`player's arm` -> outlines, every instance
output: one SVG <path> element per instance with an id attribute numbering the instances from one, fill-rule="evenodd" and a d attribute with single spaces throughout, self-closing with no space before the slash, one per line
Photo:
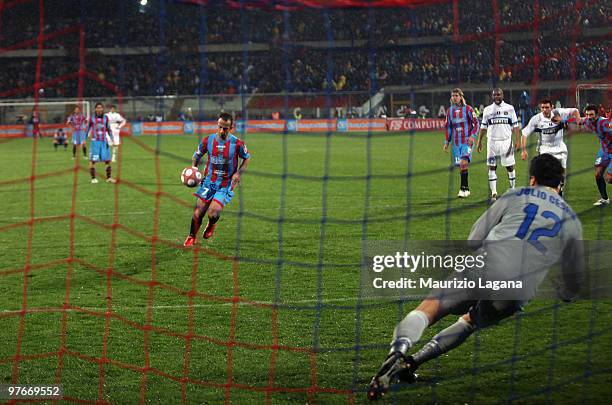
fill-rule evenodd
<path id="1" fill-rule="evenodd" d="M 93 122 L 90 120 L 89 119 L 86 123 L 85 130 L 85 139 L 89 138 L 90 128 L 93 136 Z"/>
<path id="2" fill-rule="evenodd" d="M 553 109 L 552 114 L 553 116 L 551 120 L 553 122 L 556 124 L 562 124 L 564 128 L 567 128 L 568 124 L 573 123 L 580 126 L 581 121 L 580 114 L 578 110 L 574 108 L 559 108 L 557 109 Z"/>
<path id="3" fill-rule="evenodd" d="M 120 120 L 118 127 L 120 129 L 124 127 L 126 125 L 127 121 L 123 116 L 119 114 Z"/>
<path id="4" fill-rule="evenodd" d="M 443 148 L 444 152 L 448 152 L 448 147 L 452 139 L 452 129 L 450 115 L 451 111 L 450 107 L 448 110 L 447 108 L 446 119 L 446 123 L 445 142 Z"/>
<path id="5" fill-rule="evenodd" d="M 107 134 L 107 144 L 110 144 L 114 142 L 114 138 L 112 132 L 110 128 L 110 122 L 107 118 L 105 125 L 106 130 Z"/>
<path id="6" fill-rule="evenodd" d="M 483 113 L 483 117 L 478 138 L 477 145 L 477 152 L 481 153 L 482 145 L 482 139 L 485 137 L 488 125 L 487 126 L 486 118 L 487 120 L 486 112 L 486 108 Z"/>
<path id="7" fill-rule="evenodd" d="M 199 164 L 201 159 L 207 152 L 208 137 L 207 137 L 202 140 L 202 141 L 198 146 L 198 147 L 194 153 L 192 159 L 192 167 L 193 167 L 197 168 Z"/>
<path id="8" fill-rule="evenodd" d="M 471 147 L 473 147 L 476 136 L 477 138 L 478 132 L 478 120 L 474 111 L 469 105 L 468 108 L 468 119 L 470 123 L 469 131 L 468 144 Z"/>
<path id="9" fill-rule="evenodd" d="M 511 117 L 513 129 L 513 132 L 515 136 L 515 150 L 519 151 L 521 144 L 521 143 L 520 123 L 517 116 L 515 111 L 513 107 Z"/>
<path id="10" fill-rule="evenodd" d="M 238 154 L 242 161 L 237 171 L 233 174 L 232 179 L 233 187 L 239 183 L 241 176 L 246 170 L 250 162 L 251 156 L 247 149 L 246 145 L 240 141 L 238 145 L 237 144 L 238 150 Z"/>
<path id="11" fill-rule="evenodd" d="M 527 150 L 526 145 L 527 147 L 527 139 L 535 130 L 537 124 L 536 121 L 537 116 L 533 116 L 526 127 L 522 129 L 521 134 L 522 132 L 521 141 L 521 156 L 522 160 L 526 160 L 528 156 Z"/>
<path id="12" fill-rule="evenodd" d="M 494 227 L 499 224 L 506 210 L 508 201 L 510 197 L 506 195 L 499 199 L 484 213 L 481 216 L 473 225 L 468 238 L 468 245 L 473 248 L 476 248 L 480 247 L 487 236 Z"/>

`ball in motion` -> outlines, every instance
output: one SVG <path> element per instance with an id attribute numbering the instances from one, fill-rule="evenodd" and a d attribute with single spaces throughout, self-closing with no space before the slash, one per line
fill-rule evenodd
<path id="1" fill-rule="evenodd" d="M 181 179 L 182 183 L 188 187 L 195 187 L 201 182 L 202 178 L 202 174 L 197 168 L 193 167 L 188 167 L 182 170 Z"/>

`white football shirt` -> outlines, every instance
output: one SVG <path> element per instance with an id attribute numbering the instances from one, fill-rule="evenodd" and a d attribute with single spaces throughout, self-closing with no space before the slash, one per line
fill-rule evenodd
<path id="1" fill-rule="evenodd" d="M 526 137 L 535 132 L 539 134 L 538 151 L 540 146 L 544 147 L 545 150 L 552 151 L 556 150 L 560 152 L 568 150 L 563 140 L 564 132 L 564 125 L 560 123 L 556 124 L 551 120 L 553 116 L 552 112 L 550 118 L 545 117 L 543 113 L 538 113 L 531 118 L 527 126 L 522 131 L 522 135 Z M 573 108 L 560 108 L 556 110 L 564 121 L 576 110 Z"/>
<path id="2" fill-rule="evenodd" d="M 109 112 L 105 114 L 107 115 L 111 130 L 115 133 L 118 133 L 123 126 L 125 125 L 126 121 L 119 113 L 115 112 Z"/>
<path id="3" fill-rule="evenodd" d="M 504 141 L 512 138 L 512 129 L 515 127 L 519 127 L 519 122 L 514 107 L 507 103 L 502 101 L 500 105 L 494 103 L 486 107 L 483 112 L 481 127 L 482 128 L 487 130 L 487 139 L 491 141 Z"/>

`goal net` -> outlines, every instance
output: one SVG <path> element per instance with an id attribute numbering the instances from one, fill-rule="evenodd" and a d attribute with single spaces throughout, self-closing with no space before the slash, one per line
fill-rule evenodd
<path id="1" fill-rule="evenodd" d="M 600 115 L 606 115 L 612 111 L 612 84 L 608 83 L 602 83 L 598 84 L 580 84 L 576 86 L 576 100 L 577 108 L 583 110 L 588 105 L 596 105 L 599 109 Z"/>
<path id="2" fill-rule="evenodd" d="M 0 402 L 41 401 L 83 404 L 213 404 L 364 403 L 369 383 L 386 356 L 395 325 L 420 303 L 413 294 L 379 298 L 365 291 L 366 274 L 372 274 L 364 247 L 378 241 L 387 256 L 420 246 L 467 239 L 473 224 L 490 207 L 492 177 L 487 166 L 487 149 L 472 152 L 468 173 L 461 173 L 445 150 L 445 117 L 452 88 L 461 87 L 471 107 L 492 105 L 491 88 L 502 87 L 505 101 L 527 120 L 542 98 L 564 105 L 609 104 L 609 88 L 577 86 L 577 80 L 609 81 L 609 70 L 600 61 L 610 46 L 604 1 L 444 0 L 437 1 L 183 0 L 93 2 L 56 0 L 0 0 L 0 98 L 0 131 L 9 131 L 0 141 L 0 374 L 6 384 L 62 384 L 64 398 L 0 398 Z M 387 397 L 390 403 L 607 403 L 610 396 L 612 303 L 587 298 L 568 304 L 546 295 L 494 327 L 479 329 L 458 348 L 420 367 L 416 384 L 394 384 Z M 234 115 L 237 135 L 253 157 L 220 217 L 213 237 L 205 240 L 200 230 L 195 246 L 183 247 L 194 212 L 194 192 L 178 181 L 202 138 L 216 133 L 221 110 Z M 30 138 L 35 113 L 43 136 L 51 135 L 45 128 L 62 127 L 78 102 L 89 116 L 96 100 L 115 100 L 128 123 L 114 162 L 96 164 L 52 150 L 49 139 Z M 584 238 L 598 242 L 587 247 L 591 265 L 610 272 L 610 209 L 592 207 L 598 193 L 593 177 L 596 137 L 572 136 L 564 198 L 584 225 Z M 528 163 L 516 153 L 515 170 L 497 167 L 498 194 L 529 184 Z M 458 319 L 448 316 L 426 330 L 420 343 L 425 343 Z M 113 178 L 118 182 L 92 182 L 96 170 Z M 538 229 L 542 236 L 560 230 L 551 218 L 549 228 Z M 215 157 L 213 171 L 230 161 L 225 155 Z M 537 212 L 524 209 L 526 224 Z M 41 97 L 36 103 L 14 97 Z M 459 188 L 469 177 L 469 191 Z"/>
<path id="3" fill-rule="evenodd" d="M 41 137 L 52 137 L 57 129 L 62 128 L 66 134 L 70 133 L 71 129 L 67 124 L 67 119 L 74 111 L 75 107 L 79 107 L 86 118 L 90 118 L 90 102 L 83 100 L 63 100 L 61 101 L 42 101 L 38 102 L 16 101 L 0 101 L 0 129 L 6 137 L 17 137 L 25 135 L 31 137 L 38 131 Z"/>

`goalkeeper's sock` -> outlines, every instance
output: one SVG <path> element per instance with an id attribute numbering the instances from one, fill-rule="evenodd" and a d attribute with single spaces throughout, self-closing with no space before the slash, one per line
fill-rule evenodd
<path id="1" fill-rule="evenodd" d="M 86 157 L 87 157 L 87 148 L 84 144 L 83 146 L 83 156 Z"/>
<path id="2" fill-rule="evenodd" d="M 515 188 L 516 178 L 516 174 L 515 170 L 513 170 L 508 172 L 509 181 L 510 185 L 510 188 Z"/>
<path id="3" fill-rule="evenodd" d="M 475 330 L 474 326 L 460 317 L 458 321 L 445 329 L 438 334 L 420 350 L 411 356 L 414 361 L 416 366 L 418 366 L 428 361 L 438 357 L 463 343 Z"/>
<path id="4" fill-rule="evenodd" d="M 465 171 L 461 171 L 461 189 L 463 190 L 467 190 L 469 189 L 468 182 L 468 172 L 466 169 Z"/>
<path id="5" fill-rule="evenodd" d="M 92 179 L 96 178 L 96 171 L 95 167 L 91 167 L 90 170 L 90 174 Z"/>
<path id="6" fill-rule="evenodd" d="M 414 310 L 409 313 L 396 327 L 394 331 L 394 338 L 391 344 L 391 352 L 399 351 L 403 354 L 421 338 L 423 332 L 429 324 L 429 319 L 425 313 L 418 310 Z"/>
<path id="7" fill-rule="evenodd" d="M 107 179 L 111 178 L 111 175 L 112 169 L 110 165 L 106 166 L 106 177 Z"/>
<path id="8" fill-rule="evenodd" d="M 605 180 L 603 176 L 598 176 L 600 177 L 596 177 L 596 183 L 602 199 L 606 200 L 609 198 L 608 197 Z"/>
<path id="9" fill-rule="evenodd" d="M 73 158 L 76 157 L 76 153 L 77 145 L 75 144 L 73 144 L 73 150 L 72 148 Z"/>

